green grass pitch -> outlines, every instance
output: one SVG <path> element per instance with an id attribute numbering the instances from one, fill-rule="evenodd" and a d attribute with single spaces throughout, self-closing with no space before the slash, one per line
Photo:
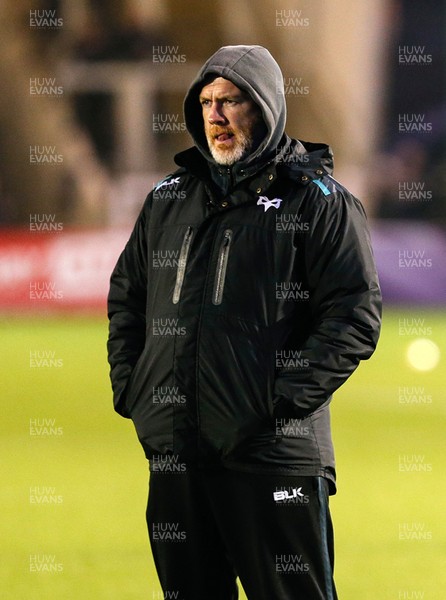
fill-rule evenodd
<path id="1" fill-rule="evenodd" d="M 105 345 L 108 325 L 101 317 L 3 317 L 1 323 L 1 443 L 0 533 L 2 556 L 0 563 L 1 597 L 5 600 L 127 600 L 164 598 L 157 583 L 146 531 L 147 466 L 131 423 L 117 416 L 112 409 Z M 411 308 L 386 312 L 381 340 L 373 359 L 364 363 L 336 395 L 331 408 L 338 473 L 338 494 L 330 500 L 336 535 L 336 578 L 340 600 L 441 600 L 446 597 L 446 571 L 443 565 L 446 547 L 445 493 L 445 403 L 444 366 L 427 372 L 414 371 L 404 358 L 408 344 L 418 335 L 400 331 L 400 319 L 422 317 L 429 336 L 444 352 L 446 317 L 440 313 Z"/>

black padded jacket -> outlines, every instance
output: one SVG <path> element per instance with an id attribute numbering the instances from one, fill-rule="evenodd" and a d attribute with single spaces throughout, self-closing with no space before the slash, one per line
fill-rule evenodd
<path id="1" fill-rule="evenodd" d="M 370 358 L 377 342 L 380 327 L 381 297 L 364 211 L 359 201 L 331 177 L 332 155 L 328 146 L 291 140 L 285 136 L 275 157 L 237 172 L 226 195 L 218 190 L 208 162 L 195 146 L 176 156 L 179 169 L 161 182 L 148 196 L 130 238 L 112 274 L 109 296 L 110 329 L 108 347 L 115 407 L 122 416 L 131 417 L 147 457 L 174 455 L 189 464 L 219 466 L 242 470 L 326 476 L 335 490 L 335 467 L 331 435 L 329 406 L 333 392 L 352 374 L 360 360 Z"/>

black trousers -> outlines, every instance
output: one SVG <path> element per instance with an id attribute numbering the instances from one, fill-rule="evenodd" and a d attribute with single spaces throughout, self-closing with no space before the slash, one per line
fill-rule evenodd
<path id="1" fill-rule="evenodd" d="M 147 520 L 153 556 L 165 598 L 180 600 L 236 600 L 238 596 L 236 577 L 240 578 L 249 600 L 337 600 L 333 577 L 334 554 L 333 547 L 333 533 L 328 506 L 328 485 L 323 478 L 244 473 L 230 470 L 205 471 L 181 469 L 176 464 L 176 473 L 158 469 L 151 473 Z"/>

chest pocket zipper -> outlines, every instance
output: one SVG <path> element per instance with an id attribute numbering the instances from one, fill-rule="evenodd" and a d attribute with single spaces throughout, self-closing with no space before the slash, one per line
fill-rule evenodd
<path id="1" fill-rule="evenodd" d="M 172 300 L 175 305 L 179 302 L 180 296 L 185 274 L 186 266 L 193 235 L 193 229 L 189 226 L 187 229 L 183 239 L 179 257 L 178 264 L 176 280 Z"/>
<path id="2" fill-rule="evenodd" d="M 220 246 L 218 259 L 216 276 L 214 285 L 212 301 L 214 305 L 219 305 L 222 301 L 227 265 L 229 254 L 232 237 L 232 230 L 228 229 L 224 231 L 223 239 Z"/>

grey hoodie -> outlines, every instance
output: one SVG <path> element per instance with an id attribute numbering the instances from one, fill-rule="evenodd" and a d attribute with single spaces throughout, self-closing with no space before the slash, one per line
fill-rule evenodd
<path id="1" fill-rule="evenodd" d="M 184 111 L 186 126 L 197 147 L 209 163 L 214 163 L 209 151 L 204 132 L 203 119 L 199 97 L 202 87 L 212 79 L 212 75 L 228 79 L 243 91 L 247 92 L 261 109 L 267 132 L 263 141 L 245 161 L 240 161 L 239 166 L 252 163 L 261 157 L 271 154 L 276 148 L 283 135 L 286 121 L 286 109 L 283 76 L 279 66 L 267 49 L 261 46 L 236 45 L 222 47 L 208 59 L 191 85 L 184 101 Z"/>

